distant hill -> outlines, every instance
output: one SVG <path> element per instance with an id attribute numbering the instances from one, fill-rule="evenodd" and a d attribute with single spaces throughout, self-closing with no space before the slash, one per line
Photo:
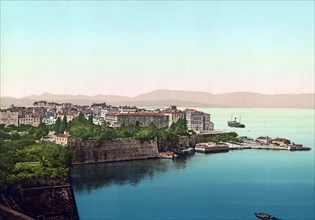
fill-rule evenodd
<path id="1" fill-rule="evenodd" d="M 215 107 L 238 108 L 314 108 L 314 94 L 286 94 L 270 95 L 255 93 L 241 92 L 221 94 L 212 94 L 205 92 L 188 91 L 168 90 L 156 90 L 151 92 L 134 97 L 107 95 L 86 96 L 84 95 L 56 95 L 47 93 L 37 96 L 29 96 L 18 99 L 10 97 L 1 97 L 1 107 L 7 107 L 12 104 L 19 106 L 31 106 L 33 102 L 42 100 L 60 102 L 70 102 L 74 104 L 86 105 L 90 105 L 95 102 L 105 102 L 114 105 L 125 105 L 148 106 L 165 106 L 174 105 L 188 107 Z"/>

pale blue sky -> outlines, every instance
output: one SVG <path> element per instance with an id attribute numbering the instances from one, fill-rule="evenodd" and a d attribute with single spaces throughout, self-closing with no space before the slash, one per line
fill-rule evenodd
<path id="1" fill-rule="evenodd" d="M 217 93 L 244 91 L 272 94 L 281 93 L 314 93 L 314 1 L 271 1 L 251 2 L 247 1 L 169 2 L 129 2 L 45 1 L 38 2 L 20 1 L 1 1 L 1 96 L 13 96 L 17 97 L 48 92 L 59 94 L 111 94 L 132 96 L 157 89 L 168 89 L 202 91 Z"/>

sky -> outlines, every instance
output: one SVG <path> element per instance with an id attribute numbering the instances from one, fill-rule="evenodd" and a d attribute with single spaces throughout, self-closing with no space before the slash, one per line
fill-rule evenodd
<path id="1" fill-rule="evenodd" d="M 126 1 L 1 1 L 1 96 L 22 97 L 30 95 L 39 95 L 45 92 L 57 94 L 88 95 L 105 94 L 133 96 L 159 89 L 201 91 L 217 94 L 242 91 L 269 94 L 314 93 L 314 1 L 181 1 Z"/>

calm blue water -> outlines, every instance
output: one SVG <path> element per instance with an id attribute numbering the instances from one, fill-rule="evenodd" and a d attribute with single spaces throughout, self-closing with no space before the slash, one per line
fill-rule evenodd
<path id="1" fill-rule="evenodd" d="M 197 153 L 191 157 L 184 160 L 152 160 L 121 162 L 104 164 L 75 166 L 72 171 L 75 197 L 81 219 L 257 219 L 253 212 L 265 212 L 282 219 L 314 219 L 314 124 L 314 110 L 292 109 L 204 109 L 199 109 L 210 113 L 216 129 L 227 130 L 226 121 L 230 119 L 232 113 L 236 115 L 242 114 L 242 122 L 247 125 L 245 129 L 234 129 L 237 133 L 255 138 L 261 135 L 285 137 L 293 141 L 313 148 L 310 152 L 299 152 L 253 150 L 231 151 L 227 153 L 213 154 L 206 155 Z"/>

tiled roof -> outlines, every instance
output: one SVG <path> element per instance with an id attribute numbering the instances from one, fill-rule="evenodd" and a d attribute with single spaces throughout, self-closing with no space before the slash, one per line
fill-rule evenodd
<path id="1" fill-rule="evenodd" d="M 106 115 L 113 116 L 154 116 L 152 117 L 157 116 L 165 116 L 164 114 L 160 113 L 153 113 L 137 112 L 134 112 L 130 113 L 110 113 Z"/>

